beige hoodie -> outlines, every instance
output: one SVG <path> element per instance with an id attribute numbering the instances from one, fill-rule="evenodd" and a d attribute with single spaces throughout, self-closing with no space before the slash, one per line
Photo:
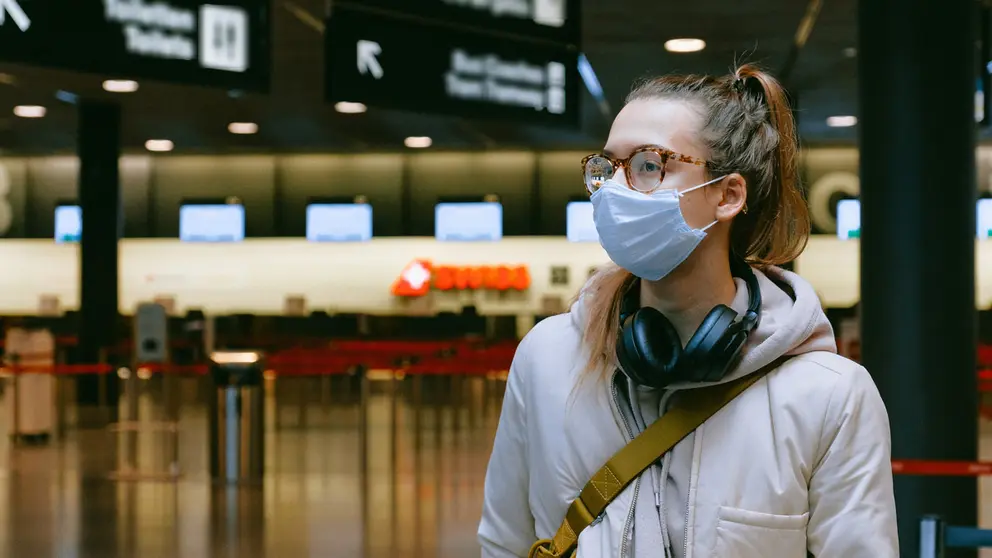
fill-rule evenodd
<path id="1" fill-rule="evenodd" d="M 773 268 L 757 275 L 763 298 L 760 324 L 747 343 L 742 361 L 725 381 L 752 373 L 784 354 L 797 355 L 759 381 L 682 441 L 663 462 L 656 507 L 652 474 L 645 474 L 624 490 L 580 536 L 575 558 L 654 558 L 665 557 L 802 558 L 807 548 L 819 557 L 898 558 L 888 420 L 883 403 L 866 369 L 837 355 L 831 328 L 812 287 L 797 275 Z M 625 376 L 614 373 L 612 382 L 588 382 L 576 390 L 586 361 L 582 337 L 586 315 L 582 297 L 568 313 L 543 320 L 522 340 L 513 361 L 487 475 L 479 537 L 483 558 L 523 557 L 536 539 L 553 536 L 570 504 L 591 476 L 636 433 Z M 660 413 L 662 393 L 641 392 L 638 398 L 648 424 Z M 743 313 L 748 295 L 741 281 L 733 308 Z M 669 389 L 694 389 L 702 384 L 680 383 Z"/>
<path id="2" fill-rule="evenodd" d="M 762 295 L 762 302 L 759 325 L 749 338 L 738 366 L 719 383 L 726 382 L 751 374 L 782 355 L 797 355 L 815 351 L 837 352 L 832 328 L 815 293 L 810 286 L 796 275 L 777 268 L 770 268 L 766 273 L 756 272 Z M 651 555 L 684 558 L 687 498 L 694 437 L 690 435 L 665 456 L 661 463 L 642 475 L 633 528 L 633 549 L 652 549 Z M 620 410 L 638 434 L 667 410 L 678 391 L 712 384 L 678 384 L 663 392 L 638 386 L 618 375 L 623 392 Z M 736 277 L 737 293 L 730 306 L 740 315 L 744 314 L 748 301 L 748 290 L 744 281 Z M 580 321 L 584 316 L 580 310 L 574 314 Z M 667 555 L 656 551 L 660 548 L 668 548 Z M 667 520 L 663 523 L 659 520 L 662 514 Z"/>

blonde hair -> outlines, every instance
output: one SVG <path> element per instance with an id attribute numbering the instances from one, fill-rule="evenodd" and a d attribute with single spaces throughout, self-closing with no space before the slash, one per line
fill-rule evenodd
<path id="1" fill-rule="evenodd" d="M 794 260 L 805 248 L 810 232 L 810 221 L 807 204 L 799 188 L 798 167 L 798 146 L 794 120 L 785 92 L 776 78 L 747 63 L 730 75 L 719 77 L 691 75 L 658 77 L 638 83 L 626 99 L 628 103 L 637 100 L 676 100 L 693 104 L 701 108 L 704 115 L 700 138 L 708 150 L 708 173 L 713 176 L 740 173 L 747 182 L 747 212 L 736 215 L 730 231 L 730 250 L 756 267 L 778 265 Z M 585 300 L 587 310 L 583 339 L 589 360 L 583 376 L 612 369 L 619 327 L 619 312 L 624 294 L 635 278 L 626 270 L 613 266 L 597 273 L 579 296 Z"/>

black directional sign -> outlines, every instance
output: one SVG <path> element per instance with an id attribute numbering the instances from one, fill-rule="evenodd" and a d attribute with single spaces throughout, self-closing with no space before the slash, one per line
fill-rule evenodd
<path id="1" fill-rule="evenodd" d="M 42 66 L 126 78 L 139 78 L 252 91 L 268 91 L 270 70 L 270 18 L 268 1 L 249 0 L 0 0 L 0 61 Z"/>
<path id="2" fill-rule="evenodd" d="M 403 0 L 366 0 L 360 7 L 345 3 L 335 3 L 326 31 L 326 97 L 329 102 L 347 101 L 416 112 L 551 125 L 574 126 L 578 121 L 578 21 L 567 12 L 572 0 L 424 0 L 416 3 Z"/>
<path id="3" fill-rule="evenodd" d="M 564 44 L 578 45 L 580 41 L 580 0 L 361 0 L 357 2 L 344 0 L 334 5 L 360 4 L 361 8 L 389 12 L 407 17 L 443 22 L 462 29 L 474 28 L 484 33 L 515 35 L 524 39 Z"/>

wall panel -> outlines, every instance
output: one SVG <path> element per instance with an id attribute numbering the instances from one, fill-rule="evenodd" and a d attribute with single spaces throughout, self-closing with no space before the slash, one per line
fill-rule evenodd
<path id="1" fill-rule="evenodd" d="M 581 152 L 555 152 L 553 153 L 542 153 L 539 158 L 540 178 L 539 184 L 542 209 L 537 233 L 544 235 L 564 235 L 566 231 L 566 204 L 574 197 L 587 198 L 582 180 L 580 161 L 589 153 Z"/>
<path id="2" fill-rule="evenodd" d="M 17 238 L 26 236 L 27 188 L 27 160 L 18 158 L 0 159 L 0 204 L 6 204 L 0 211 L 4 213 L 0 222 L 0 237 Z"/>
<path id="3" fill-rule="evenodd" d="M 371 154 L 367 155 L 293 155 L 280 157 L 277 178 L 282 200 L 280 233 L 284 236 L 305 236 L 306 228 L 305 219 L 307 200 L 313 197 L 365 195 L 373 208 L 373 236 L 399 236 L 403 234 L 400 201 L 404 169 L 404 156 L 399 154 Z"/>
<path id="4" fill-rule="evenodd" d="M 562 235 L 565 231 L 565 205 L 572 196 L 585 197 L 578 164 L 585 152 L 402 152 L 385 154 L 218 155 L 214 156 L 126 155 L 121 161 L 126 237 L 175 237 L 178 233 L 178 207 L 183 197 L 240 197 L 247 206 L 247 236 L 303 236 L 305 232 L 305 206 L 310 197 L 367 195 L 374 207 L 376 236 L 433 235 L 433 206 L 439 196 L 480 196 L 491 192 L 501 196 L 504 206 L 504 235 Z M 54 206 L 58 200 L 75 199 L 79 165 L 74 156 L 50 156 L 22 158 L 0 158 L 0 163 L 6 171 L 13 218 L 7 237 L 51 238 Z M 803 152 L 803 181 L 807 189 L 816 232 L 830 235 L 835 229 L 835 202 L 844 195 L 856 195 L 861 187 L 858 175 L 858 150 L 852 147 L 814 147 Z M 978 190 L 992 190 L 992 146 L 982 146 L 978 151 Z M 409 187 L 411 231 L 403 231 L 403 187 Z"/>
<path id="5" fill-rule="evenodd" d="M 245 236 L 274 236 L 274 188 L 276 172 L 276 157 L 252 155 L 247 156 L 172 156 L 156 158 L 152 170 L 152 187 L 154 192 L 151 202 L 156 209 L 154 213 L 157 221 L 151 225 L 157 237 L 177 237 L 179 229 L 179 209 L 183 198 L 222 198 L 234 195 L 240 198 L 245 207 Z"/>
<path id="6" fill-rule="evenodd" d="M 25 217 L 30 226 L 27 236 L 35 238 L 51 238 L 54 233 L 54 208 L 59 201 L 77 199 L 79 164 L 77 157 L 63 156 L 28 158 L 28 189 L 30 200 L 28 207 L 31 213 Z"/>
<path id="7" fill-rule="evenodd" d="M 411 194 L 411 234 L 418 236 L 434 236 L 434 206 L 439 196 L 459 196 L 493 194 L 499 195 L 503 204 L 504 224 L 503 234 L 508 236 L 532 234 L 531 211 L 531 195 L 535 177 L 537 155 L 532 152 L 494 152 L 490 153 L 428 153 L 409 156 L 408 168 Z"/>

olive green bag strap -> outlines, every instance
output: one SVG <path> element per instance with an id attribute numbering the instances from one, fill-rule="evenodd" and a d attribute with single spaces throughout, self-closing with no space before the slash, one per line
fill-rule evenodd
<path id="1" fill-rule="evenodd" d="M 535 543 L 528 554 L 529 558 L 565 558 L 571 556 L 577 545 L 579 533 L 593 522 L 606 508 L 608 504 L 645 470 L 733 399 L 790 357 L 781 357 L 756 372 L 733 381 L 697 389 L 685 390 L 670 410 L 619 451 L 594 475 L 568 509 L 564 520 L 553 538 L 540 540 Z"/>

